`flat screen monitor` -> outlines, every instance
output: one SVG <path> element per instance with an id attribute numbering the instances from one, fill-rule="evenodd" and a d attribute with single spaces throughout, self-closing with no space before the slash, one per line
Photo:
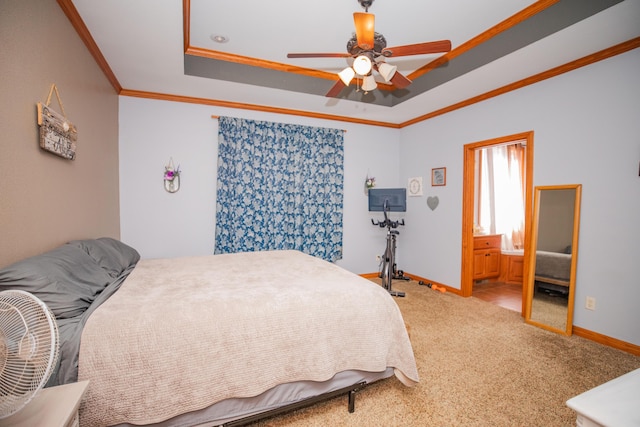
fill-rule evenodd
<path id="1" fill-rule="evenodd" d="M 368 193 L 368 205 L 369 211 L 385 211 L 385 202 L 386 202 L 388 212 L 406 212 L 406 188 L 371 188 Z"/>

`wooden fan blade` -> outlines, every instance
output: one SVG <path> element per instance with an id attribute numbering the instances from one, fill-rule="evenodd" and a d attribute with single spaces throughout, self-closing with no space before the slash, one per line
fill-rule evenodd
<path id="1" fill-rule="evenodd" d="M 450 40 L 441 40 L 439 41 L 428 42 L 401 46 L 391 47 L 382 49 L 381 53 L 386 57 L 394 57 L 414 55 L 449 52 L 451 49 L 451 44 Z"/>
<path id="2" fill-rule="evenodd" d="M 334 57 L 338 58 L 347 57 L 351 57 L 350 53 L 289 53 L 286 58 L 322 58 L 329 57 L 327 58 Z"/>
<path id="3" fill-rule="evenodd" d="M 327 93 L 325 96 L 328 97 L 335 97 L 347 86 L 341 81 L 343 80 L 339 79 L 338 80 Z"/>
<path id="4" fill-rule="evenodd" d="M 369 50 L 374 48 L 374 29 L 375 15 L 368 13 L 354 12 L 354 22 L 357 42 L 359 47 L 364 50 Z"/>
<path id="5" fill-rule="evenodd" d="M 400 89 L 402 89 L 408 86 L 412 83 L 412 81 L 400 73 L 396 71 L 391 79 L 391 83 L 396 87 Z"/>

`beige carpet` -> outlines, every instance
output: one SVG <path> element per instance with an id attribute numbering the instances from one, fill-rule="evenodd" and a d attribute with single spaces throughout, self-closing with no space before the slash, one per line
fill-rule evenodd
<path id="1" fill-rule="evenodd" d="M 640 358 L 575 336 L 565 337 L 524 323 L 520 314 L 474 298 L 463 298 L 450 293 L 441 293 L 412 282 L 394 281 L 394 290 L 406 291 L 407 296 L 396 300 L 410 329 L 411 337 L 421 379 L 420 384 L 413 388 L 404 387 L 395 377 L 372 384 L 357 394 L 355 413 L 347 412 L 347 397 L 342 397 L 256 424 L 262 426 L 545 426 L 575 426 L 575 413 L 564 405 L 566 400 L 600 384 L 640 367 Z"/>

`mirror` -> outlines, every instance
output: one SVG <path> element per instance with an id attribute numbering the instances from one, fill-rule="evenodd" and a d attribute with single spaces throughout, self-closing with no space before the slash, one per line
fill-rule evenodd
<path id="1" fill-rule="evenodd" d="M 525 322 L 566 335 L 571 335 L 574 304 L 581 194 L 581 185 L 577 185 L 537 186 L 534 190 L 534 206 L 531 245 L 529 252 L 529 265 L 527 281 L 527 295 L 525 309 Z"/>

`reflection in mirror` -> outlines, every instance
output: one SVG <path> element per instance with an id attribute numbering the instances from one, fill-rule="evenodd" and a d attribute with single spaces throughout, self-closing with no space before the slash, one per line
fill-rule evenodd
<path id="1" fill-rule="evenodd" d="M 529 253 L 529 268 L 527 282 L 527 296 L 525 312 L 525 321 L 543 328 L 568 335 L 572 334 L 572 325 L 574 302 L 581 192 L 581 185 L 561 185 L 557 186 L 535 186 L 531 247 Z"/>

